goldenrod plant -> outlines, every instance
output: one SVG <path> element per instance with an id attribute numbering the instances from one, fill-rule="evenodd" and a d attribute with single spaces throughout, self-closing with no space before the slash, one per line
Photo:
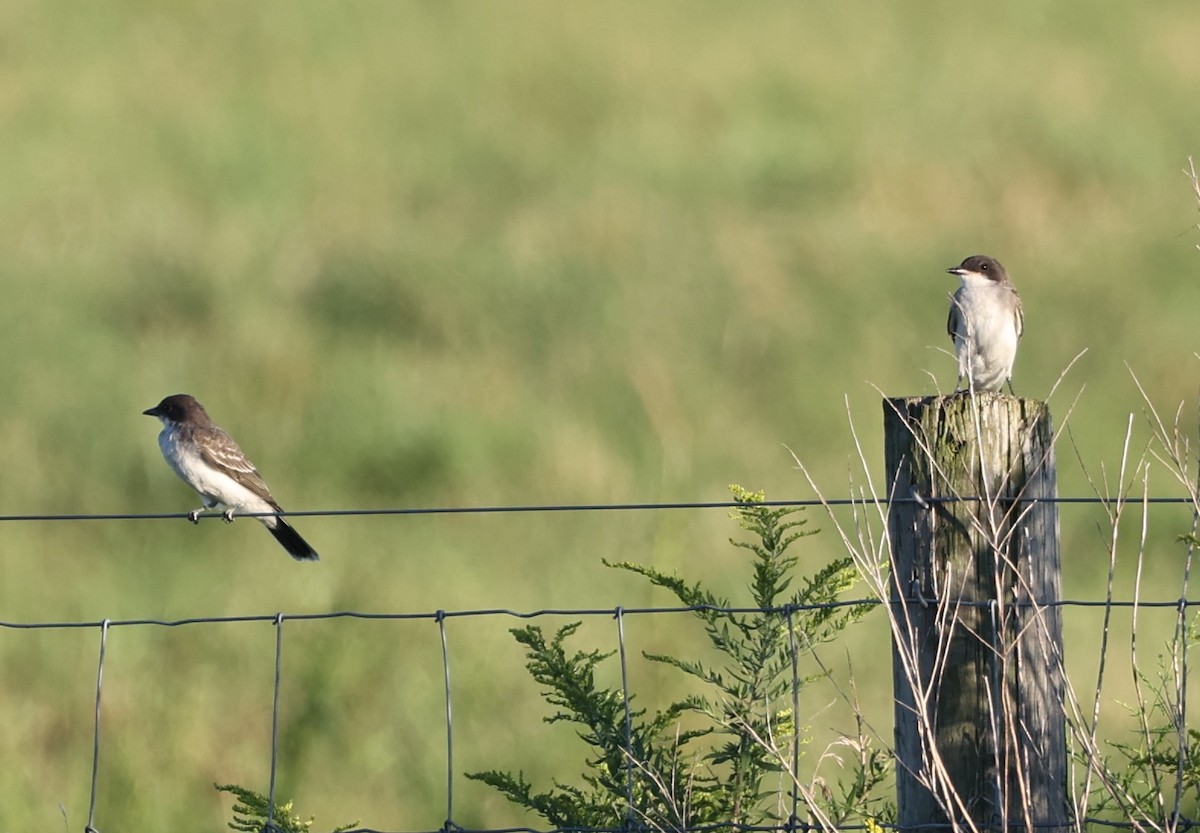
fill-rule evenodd
<path id="1" fill-rule="evenodd" d="M 791 589 L 799 557 L 788 548 L 809 534 L 797 507 L 766 506 L 763 494 L 733 486 L 736 520 L 752 539 L 730 543 L 752 555 L 750 602 L 735 613 L 734 603 L 682 578 L 642 565 L 625 562 L 608 565 L 637 574 L 669 592 L 699 620 L 717 661 L 646 652 L 645 658 L 682 671 L 707 693 L 682 697 L 654 714 L 632 705 L 637 695 L 596 685 L 596 668 L 616 653 L 568 649 L 566 643 L 575 636 L 580 623 L 567 624 L 548 638 L 537 625 L 514 629 L 513 635 L 526 649 L 527 669 L 556 711 L 546 721 L 575 723 L 589 751 L 577 786 L 558 781 L 540 792 L 520 773 L 489 771 L 469 774 L 557 827 L 620 827 L 626 823 L 668 831 L 715 823 L 755 825 L 786 821 L 795 812 L 827 830 L 851 820 L 890 816 L 877 791 L 891 771 L 886 753 L 872 748 L 863 735 L 844 739 L 817 764 L 836 756 L 848 775 L 836 789 L 815 775 L 803 780 L 797 771 L 798 750 L 809 741 L 793 709 L 800 693 L 815 677 L 798 673 L 796 660 L 834 638 L 870 610 L 870 604 L 839 604 L 841 597 L 855 585 L 856 573 L 850 558 L 839 559 L 801 580 L 799 589 Z M 851 761 L 842 761 L 839 752 L 854 751 Z"/>

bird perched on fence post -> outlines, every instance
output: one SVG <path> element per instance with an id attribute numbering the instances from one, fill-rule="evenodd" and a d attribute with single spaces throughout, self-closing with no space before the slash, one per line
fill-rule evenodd
<path id="1" fill-rule="evenodd" d="M 176 394 L 165 398 L 157 405 L 142 412 L 160 420 L 163 427 L 158 439 L 161 452 L 172 470 L 202 497 L 203 506 L 189 513 L 189 519 L 197 524 L 201 511 L 219 506 L 226 507 L 223 515 L 225 522 L 232 522 L 235 512 L 263 513 L 282 512 L 259 473 L 230 435 L 214 424 L 201 404 L 189 394 Z M 257 517 L 294 559 L 316 561 L 319 554 L 279 515 L 264 514 Z"/>
<path id="2" fill-rule="evenodd" d="M 954 343 L 958 367 L 956 390 L 961 390 L 966 378 L 968 390 L 999 391 L 1006 382 L 1012 394 L 1011 376 L 1018 344 L 1023 332 L 1023 311 L 1020 297 L 1002 265 L 993 258 L 981 254 L 965 258 L 959 266 L 947 269 L 948 273 L 958 276 L 961 284 L 951 297 L 947 327 L 947 331 Z"/>

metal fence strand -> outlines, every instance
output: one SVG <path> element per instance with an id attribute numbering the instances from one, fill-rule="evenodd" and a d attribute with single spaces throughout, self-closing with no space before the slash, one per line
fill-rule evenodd
<path id="1" fill-rule="evenodd" d="M 454 752 L 453 733 L 451 676 L 445 613 L 439 609 L 435 615 L 439 630 L 442 653 L 445 708 L 446 736 L 446 813 L 442 831 L 447 832 L 459 829 L 453 820 Z"/>
<path id="2" fill-rule="evenodd" d="M 351 610 L 317 613 L 283 613 L 289 621 L 315 621 L 341 619 L 372 620 L 407 620 L 496 617 L 531 619 L 545 617 L 612 617 L 614 608 L 559 608 L 524 611 L 495 608 L 418 612 L 372 612 Z M 146 618 L 31 622 L 0 621 L 0 629 L 33 630 L 114 628 L 147 626 L 171 628 L 193 625 L 259 622 L 275 622 L 280 613 L 211 616 L 172 620 Z M 1071 599 L 1050 601 L 1026 600 L 1008 603 L 1013 608 L 1127 608 L 1190 609 L 1200 607 L 1200 600 L 1178 599 L 1160 600 L 1108 600 Z M 620 607 L 622 616 L 689 614 L 703 611 L 727 614 L 767 614 L 786 615 L 788 606 L 774 607 L 695 605 L 694 606 Z M 884 601 L 874 598 L 863 598 L 797 605 L 792 607 L 792 611 L 813 611 L 866 606 L 913 604 L 938 604 L 937 597 Z M 960 607 L 988 607 L 988 601 L 956 601 Z"/>
<path id="3" fill-rule="evenodd" d="M 789 818 L 789 827 L 794 828 L 801 823 L 798 815 L 799 795 L 799 757 L 800 753 L 799 730 L 799 661 L 794 619 L 794 605 L 788 604 L 786 608 L 791 669 L 792 733 L 792 769 L 791 810 Z"/>
<path id="4" fill-rule="evenodd" d="M 617 628 L 625 730 L 626 808 L 625 829 L 631 829 L 635 826 L 634 793 L 634 779 L 633 775 L 634 761 L 632 745 L 632 723 L 624 627 L 624 610 L 619 605 L 614 612 Z"/>
<path id="5" fill-rule="evenodd" d="M 717 501 L 641 502 L 562 504 L 498 505 L 330 509 L 250 513 L 238 513 L 238 518 L 287 517 L 336 517 L 477 515 L 540 513 L 562 513 L 732 509 L 746 506 L 736 501 Z M 172 520 L 191 520 L 189 513 L 77 513 L 0 515 L 0 522 L 58 522 Z M 859 506 L 876 501 L 853 498 L 766 500 L 754 505 L 768 507 L 834 507 Z M 985 501 L 981 496 L 948 495 L 944 496 L 895 496 L 885 501 L 890 504 L 944 504 Z M 1023 499 L 1024 503 L 1051 503 L 1063 505 L 1114 505 L 1118 499 L 1095 496 L 1056 496 Z M 1186 496 L 1159 496 L 1140 499 L 1136 503 L 1151 505 L 1191 505 L 1192 499 Z M 222 518 L 221 513 L 201 514 L 198 520 L 213 520 Z"/>
<path id="6" fill-rule="evenodd" d="M 99 833 L 94 826 L 94 818 L 96 806 L 100 748 L 101 700 L 104 667 L 106 654 L 106 647 L 109 624 L 108 620 L 104 620 L 100 624 L 101 631 L 95 692 L 93 752 L 88 819 L 84 833 Z"/>
<path id="7" fill-rule="evenodd" d="M 264 828 L 264 833 L 275 830 L 274 821 L 278 751 L 279 703 L 280 699 L 282 656 L 282 639 L 284 614 L 280 612 L 274 616 L 275 634 L 275 651 L 272 718 L 271 747 L 268 804 L 268 818 Z"/>

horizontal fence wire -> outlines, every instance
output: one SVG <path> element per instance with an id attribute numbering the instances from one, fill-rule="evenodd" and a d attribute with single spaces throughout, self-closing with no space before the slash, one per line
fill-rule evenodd
<path id="1" fill-rule="evenodd" d="M 215 624 L 272 623 L 275 631 L 269 775 L 269 815 L 263 831 L 280 831 L 274 819 L 276 776 L 279 764 L 280 697 L 285 622 L 348 620 L 431 621 L 438 624 L 444 676 L 446 739 L 446 821 L 438 828 L 399 830 L 356 826 L 345 833 L 623 833 L 643 829 L 633 806 L 633 758 L 631 752 L 626 770 L 627 802 L 624 824 L 618 827 L 522 827 L 466 828 L 454 822 L 454 744 L 450 649 L 446 626 L 449 620 L 485 617 L 504 617 L 527 620 L 545 617 L 608 617 L 615 620 L 625 713 L 626 745 L 631 750 L 630 690 L 626 673 L 625 617 L 697 613 L 740 614 L 772 614 L 787 618 L 790 632 L 794 613 L 868 606 L 939 603 L 937 598 L 924 597 L 904 599 L 862 598 L 768 608 L 712 605 L 591 608 L 546 608 L 523 611 L 505 608 L 421 611 L 341 611 L 202 616 L 174 619 L 144 618 L 30 622 L 0 621 L 0 629 L 19 630 L 100 629 L 94 708 L 93 751 L 87 833 L 101 833 L 95 825 L 97 787 L 102 771 L 101 723 L 103 682 L 110 630 L 134 626 L 172 628 Z M 242 517 L 263 517 L 275 514 L 301 517 L 461 515 L 521 513 L 602 512 L 863 506 L 875 502 L 858 498 L 761 501 L 754 503 L 731 501 L 652 503 L 572 504 L 322 510 L 272 513 L 245 513 Z M 1010 606 L 1073 608 L 1166 608 L 1184 612 L 1200 605 L 1200 599 L 1076 599 L 1009 602 Z M 186 513 L 123 513 L 77 514 L 0 515 L 0 522 L 125 521 L 193 519 Z M 736 833 L 790 833 L 825 829 L 798 817 L 798 791 L 791 790 L 792 818 L 779 824 L 754 825 L 731 822 L 691 825 L 689 832 L 732 831 Z M 1133 499 L 1090 497 L 1058 497 L 1021 501 L 1074 505 L 1191 505 L 1187 497 L 1144 497 Z M 1037 829 L 1078 829 L 1078 825 L 1125 829 L 1136 829 L 1135 823 L 1088 817 L 1068 824 L 1032 824 Z M 977 502 L 983 498 L 967 496 L 928 498 L 917 495 L 891 498 L 886 503 L 929 505 L 938 503 Z M 790 641 L 793 710 L 798 709 L 799 677 L 797 667 L 800 650 L 793 634 Z M 838 830 L 905 830 L 914 828 L 874 820 L 862 823 L 839 825 Z M 919 830 L 955 829 L 953 824 L 921 824 Z M 954 601 L 957 606 L 988 607 L 992 602 Z M 791 751 L 796 765 L 800 754 L 798 735 Z M 1009 828 L 1029 829 L 1026 822 L 1013 822 Z M 1190 820 L 1178 819 L 1182 830 L 1192 827 Z M 999 829 L 996 825 L 980 825 L 980 829 Z M 200 516 L 207 519 L 221 518 L 221 514 Z"/>
<path id="2" fill-rule="evenodd" d="M 875 503 L 861 498 L 837 498 L 827 500 L 815 499 L 773 500 L 750 503 L 731 501 L 655 502 L 593 504 L 547 504 L 333 509 L 248 513 L 237 513 L 236 517 L 325 517 L 404 516 L 600 512 L 735 509 L 754 507 L 783 508 L 863 506 Z M 0 515 L 0 522 L 107 521 L 126 520 L 192 520 L 190 513 L 42 513 Z M 1044 503 L 1066 505 L 1189 505 L 1193 501 L 1187 497 L 1169 496 L 1126 498 L 1108 498 L 1096 496 L 1019 498 L 1019 502 L 1026 504 Z M 897 496 L 879 500 L 880 504 L 921 505 L 982 502 L 987 499 L 979 496 Z M 198 520 L 223 519 L 222 513 L 200 514 Z M 1000 502 L 1013 502 L 1013 498 L 1001 498 Z"/>
<path id="3" fill-rule="evenodd" d="M 342 619 L 375 620 L 428 620 L 436 622 L 446 619 L 490 617 L 507 617 L 526 620 L 547 617 L 607 617 L 710 612 L 729 615 L 762 613 L 784 616 L 800 612 L 854 607 L 890 605 L 899 606 L 909 605 L 936 606 L 940 601 L 935 597 L 922 596 L 884 601 L 870 597 L 819 603 L 788 605 L 767 608 L 711 605 L 593 608 L 549 608 L 525 611 L 496 608 L 407 612 L 333 611 L 326 612 L 255 614 L 192 617 L 177 619 L 138 618 L 71 621 L 22 622 L 0 620 L 0 628 L 16 630 L 87 629 L 103 626 L 114 628 L 135 626 L 182 627 L 192 625 L 256 622 L 274 622 L 279 615 L 285 615 L 289 621 L 312 621 Z M 1109 600 L 1070 599 L 1044 602 L 1035 601 L 1011 601 L 1006 604 L 1011 608 L 1151 608 L 1189 609 L 1200 606 L 1200 599 L 1148 600 L 1113 599 Z M 959 607 L 989 608 L 993 603 L 989 601 L 956 600 L 954 604 Z"/>

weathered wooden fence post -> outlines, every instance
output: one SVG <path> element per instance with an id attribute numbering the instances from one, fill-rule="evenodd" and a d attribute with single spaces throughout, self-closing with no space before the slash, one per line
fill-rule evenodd
<path id="1" fill-rule="evenodd" d="M 992 393 L 884 400 L 885 452 L 891 497 L 888 526 L 893 559 L 891 600 L 899 820 L 901 826 L 1052 831 L 1070 826 L 1063 696 L 1057 504 L 1043 499 L 1057 496 L 1051 416 L 1045 403 Z"/>

